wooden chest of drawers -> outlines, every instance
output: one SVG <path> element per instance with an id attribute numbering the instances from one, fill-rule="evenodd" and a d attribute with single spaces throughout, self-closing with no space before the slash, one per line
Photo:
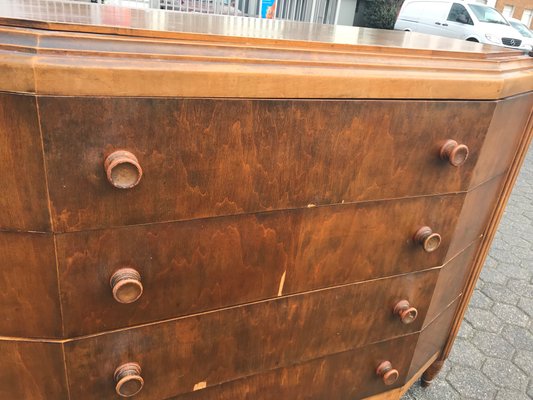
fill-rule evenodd
<path id="1" fill-rule="evenodd" d="M 122 9 L 109 6 L 31 0 L 13 3 L 0 0 L 0 217 L 0 312 L 0 399 L 113 399 L 132 396 L 136 399 L 397 399 L 420 377 L 429 384 L 448 355 L 533 132 L 533 59 L 509 50 L 415 34 L 226 17 Z"/>

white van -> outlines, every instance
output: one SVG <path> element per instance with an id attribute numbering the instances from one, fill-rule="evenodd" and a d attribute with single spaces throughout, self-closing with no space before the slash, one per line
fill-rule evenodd
<path id="1" fill-rule="evenodd" d="M 397 30 L 411 31 L 436 35 L 501 46 L 522 50 L 528 52 L 532 50 L 530 46 L 524 42 L 519 34 L 511 27 L 507 21 L 498 11 L 493 8 L 473 1 L 451 0 L 405 0 L 397 19 L 395 26 Z"/>

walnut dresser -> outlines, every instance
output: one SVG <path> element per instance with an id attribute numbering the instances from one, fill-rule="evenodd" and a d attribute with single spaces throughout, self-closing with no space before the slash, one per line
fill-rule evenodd
<path id="1" fill-rule="evenodd" d="M 157 400 L 397 399 L 418 379 L 429 385 L 448 355 L 497 226 L 533 133 L 533 58 L 511 50 L 417 34 L 262 20 L 32 0 L 16 2 L 0 0 L 0 314 L 0 400 L 98 400 L 127 398 Z"/>

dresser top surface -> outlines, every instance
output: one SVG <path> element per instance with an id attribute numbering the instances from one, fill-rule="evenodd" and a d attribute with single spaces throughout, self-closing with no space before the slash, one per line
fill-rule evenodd
<path id="1" fill-rule="evenodd" d="M 195 97 L 266 98 L 351 98 L 437 99 L 499 99 L 533 90 L 533 59 L 520 52 L 504 48 L 416 33 L 241 17 L 124 8 L 108 5 L 40 0 L 0 1 L 0 64 L 7 73 L 0 74 L 0 91 L 32 93 L 43 95 Z"/>
<path id="2" fill-rule="evenodd" d="M 0 24 L 33 28 L 142 37 L 246 42 L 250 44 L 273 43 L 281 45 L 305 45 L 311 47 L 341 48 L 345 51 L 356 51 L 363 48 L 378 51 L 384 48 L 403 49 L 407 51 L 420 51 L 443 52 L 474 58 L 505 58 L 519 53 L 515 51 L 499 47 L 410 32 L 391 31 L 338 25 L 316 24 L 290 21 L 242 17 L 230 15 L 214 15 L 180 12 L 152 9 L 135 9 L 108 5 L 41 0 L 26 0 L 14 2 L 9 0 L 0 0 Z"/>

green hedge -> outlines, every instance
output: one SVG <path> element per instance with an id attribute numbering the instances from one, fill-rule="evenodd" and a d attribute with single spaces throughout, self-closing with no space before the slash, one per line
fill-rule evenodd
<path id="1" fill-rule="evenodd" d="M 405 0 L 367 0 L 365 4 L 364 15 L 366 21 L 366 25 L 369 27 L 383 29 L 393 29 L 400 8 L 404 1 Z"/>

